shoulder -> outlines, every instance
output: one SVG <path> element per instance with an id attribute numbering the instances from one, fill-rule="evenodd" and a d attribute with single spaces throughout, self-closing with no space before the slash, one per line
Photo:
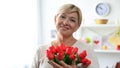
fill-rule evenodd
<path id="1" fill-rule="evenodd" d="M 40 59 L 45 56 L 47 48 L 51 45 L 49 44 L 41 44 L 43 45 L 38 45 L 38 46 L 35 51 L 35 58 Z"/>
<path id="2" fill-rule="evenodd" d="M 39 45 L 38 49 L 37 47 L 37 52 L 45 51 L 50 45 L 51 44 L 41 44 L 43 45 Z"/>
<path id="3" fill-rule="evenodd" d="M 35 51 L 35 54 L 34 59 L 32 63 L 33 63 L 32 66 L 32 68 L 39 68 L 39 66 L 41 62 L 44 58 L 46 53 L 45 53 L 47 48 L 49 48 L 47 47 L 51 45 L 49 44 L 41 44 L 43 45 L 38 45 Z"/>

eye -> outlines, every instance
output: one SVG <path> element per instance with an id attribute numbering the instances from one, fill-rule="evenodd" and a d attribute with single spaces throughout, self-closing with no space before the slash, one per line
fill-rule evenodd
<path id="1" fill-rule="evenodd" d="M 76 21 L 72 19 L 69 21 L 75 22 L 76 22 Z"/>
<path id="2" fill-rule="evenodd" d="M 70 19 L 71 22 L 77 22 L 73 19 Z"/>
<path id="3" fill-rule="evenodd" d="M 63 15 L 60 16 L 61 19 L 65 19 L 66 17 Z"/>

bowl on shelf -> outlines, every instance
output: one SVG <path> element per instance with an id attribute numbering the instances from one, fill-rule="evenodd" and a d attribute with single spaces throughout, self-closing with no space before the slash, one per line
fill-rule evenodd
<path id="1" fill-rule="evenodd" d="M 108 20 L 109 19 L 95 19 L 96 24 L 107 24 Z"/>

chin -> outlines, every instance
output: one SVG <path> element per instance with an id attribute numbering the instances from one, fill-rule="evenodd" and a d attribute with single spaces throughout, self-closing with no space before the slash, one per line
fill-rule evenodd
<path id="1" fill-rule="evenodd" d="M 62 36 L 66 36 L 67 34 L 67 37 L 69 33 L 65 31 L 63 32 L 59 32 Z"/>

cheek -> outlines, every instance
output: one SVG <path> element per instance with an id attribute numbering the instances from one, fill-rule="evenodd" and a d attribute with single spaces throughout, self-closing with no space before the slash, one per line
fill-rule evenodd
<path id="1" fill-rule="evenodd" d="M 58 26 L 59 22 L 57 21 L 56 20 L 55 25 Z"/>
<path id="2" fill-rule="evenodd" d="M 59 23 L 57 21 L 55 24 L 56 29 L 60 28 L 59 27 Z"/>
<path id="3" fill-rule="evenodd" d="M 57 17 L 55 23 L 56 24 L 60 23 L 59 22 L 59 19 Z"/>
<path id="4" fill-rule="evenodd" d="M 76 26 L 73 26 L 75 32 L 77 30 L 79 26 L 78 25 L 74 25 Z"/>
<path id="5" fill-rule="evenodd" d="M 60 20 L 56 20 L 55 24 L 57 28 L 59 25 L 60 27 L 61 21 Z"/>

